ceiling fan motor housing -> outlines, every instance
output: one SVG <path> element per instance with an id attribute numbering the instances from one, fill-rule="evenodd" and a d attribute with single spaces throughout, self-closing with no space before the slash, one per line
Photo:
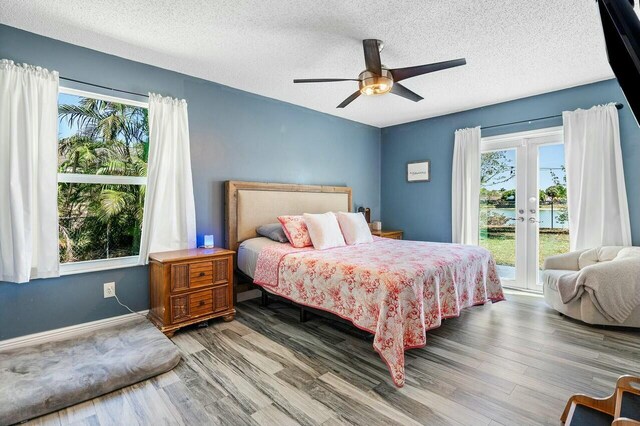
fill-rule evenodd
<path id="1" fill-rule="evenodd" d="M 389 92 L 393 86 L 393 77 L 390 71 L 383 68 L 381 76 L 365 70 L 359 74 L 359 86 L 360 92 L 364 95 L 380 95 Z"/>

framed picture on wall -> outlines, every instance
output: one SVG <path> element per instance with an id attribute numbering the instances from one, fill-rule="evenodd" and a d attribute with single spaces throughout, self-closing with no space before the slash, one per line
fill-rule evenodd
<path id="1" fill-rule="evenodd" d="M 407 162 L 407 182 L 430 182 L 430 160 L 422 160 L 424 161 Z"/>

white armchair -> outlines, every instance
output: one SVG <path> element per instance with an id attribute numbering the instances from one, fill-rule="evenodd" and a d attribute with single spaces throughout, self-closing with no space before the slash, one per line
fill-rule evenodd
<path id="1" fill-rule="evenodd" d="M 572 318 L 591 324 L 636 327 L 640 327 L 640 305 L 636 306 L 628 317 L 622 323 L 608 319 L 596 308 L 589 294 L 585 292 L 578 298 L 564 304 L 557 286 L 561 277 L 581 271 L 586 274 L 586 279 L 590 278 L 602 280 L 611 276 L 610 286 L 615 286 L 619 285 L 617 273 L 629 267 L 636 269 L 640 266 L 640 247 L 627 247 L 606 246 L 597 248 L 577 251 L 550 257 L 545 260 L 542 275 L 545 302 L 559 312 Z M 608 278 L 605 286 L 609 285 Z"/>

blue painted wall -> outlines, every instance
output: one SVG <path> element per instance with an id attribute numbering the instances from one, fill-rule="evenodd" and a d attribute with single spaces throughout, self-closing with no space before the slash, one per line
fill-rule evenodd
<path id="1" fill-rule="evenodd" d="M 198 235 L 213 233 L 217 242 L 223 241 L 224 223 L 223 182 L 230 179 L 336 185 L 348 185 L 354 188 L 354 205 L 371 207 L 375 219 L 380 216 L 380 129 L 375 128 L 199 79 L 72 45 L 5 26 L 0 25 L 0 57 L 58 70 L 62 76 L 139 93 L 154 92 L 187 99 L 189 106 L 191 148 Z M 122 301 L 138 311 L 148 307 L 148 287 L 146 266 L 110 271 L 75 275 L 20 284 L 0 283 L 0 340 L 128 313 L 112 299 L 103 299 L 102 283 L 116 280 L 117 292 Z"/>
<path id="2" fill-rule="evenodd" d="M 487 126 L 558 114 L 564 110 L 572 110 L 610 102 L 621 102 L 626 106 L 619 112 L 621 140 L 634 246 L 640 244 L 640 131 L 615 79 L 601 82 L 433 118 L 390 127 L 382 129 L 382 219 L 385 229 L 403 229 L 407 239 L 447 242 L 451 242 L 451 200 L 452 162 L 455 130 L 466 127 Z M 406 162 L 425 159 L 431 160 L 432 174 L 430 183 L 406 183 Z M 563 121 L 559 118 L 530 124 L 508 126 L 484 131 L 482 136 L 489 136 L 561 125 Z"/>

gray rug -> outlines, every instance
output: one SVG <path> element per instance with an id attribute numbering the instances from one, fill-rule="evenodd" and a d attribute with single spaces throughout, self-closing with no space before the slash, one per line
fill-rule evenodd
<path id="1" fill-rule="evenodd" d="M 138 318 L 130 322 L 98 330 L 72 338 L 0 352 L 0 425 L 12 424 L 49 413 L 96 397 L 171 370 L 180 360 L 180 355 L 174 344 L 146 319 Z"/>

